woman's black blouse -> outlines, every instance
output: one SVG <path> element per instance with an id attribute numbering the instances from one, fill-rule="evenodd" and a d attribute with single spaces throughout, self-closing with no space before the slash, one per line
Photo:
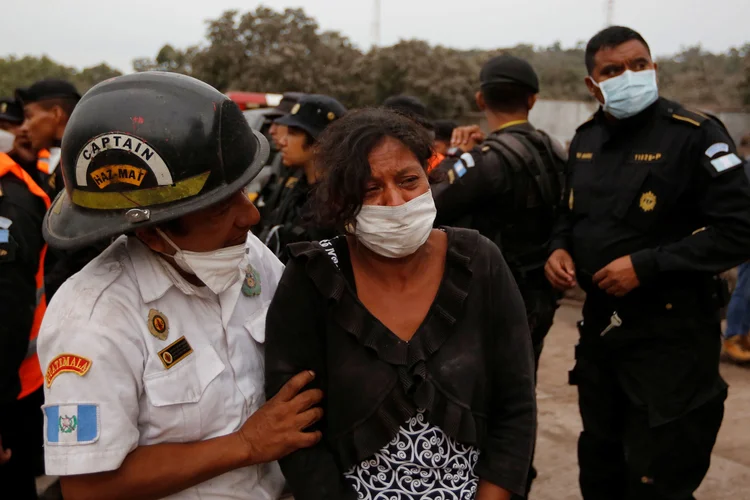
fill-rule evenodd
<path id="1" fill-rule="evenodd" d="M 303 370 L 313 370 L 317 375 L 311 386 L 324 390 L 324 419 L 313 428 L 323 431 L 323 441 L 311 448 L 300 450 L 280 460 L 280 464 L 297 500 L 356 498 L 353 491 L 344 483 L 343 472 L 383 448 L 419 409 L 425 409 L 427 420 L 460 442 L 481 449 L 476 471 L 480 478 L 518 494 L 523 494 L 534 441 L 536 421 L 534 391 L 533 358 L 524 305 L 514 280 L 497 246 L 473 230 L 447 228 L 448 246 L 444 275 L 435 299 L 423 323 L 409 342 L 402 341 L 367 311 L 357 298 L 344 238 L 316 243 L 300 243 L 289 246 L 291 256 L 268 312 L 266 328 L 266 388 L 269 399 L 293 376 Z"/>

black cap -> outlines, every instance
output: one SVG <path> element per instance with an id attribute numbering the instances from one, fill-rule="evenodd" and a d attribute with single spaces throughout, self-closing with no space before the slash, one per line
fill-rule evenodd
<path id="1" fill-rule="evenodd" d="M 480 82 L 482 87 L 493 84 L 504 83 L 512 83 L 528 87 L 535 93 L 539 93 L 539 82 L 538 77 L 532 66 L 525 60 L 506 54 L 494 57 L 485 63 L 480 72 Z"/>
<path id="2" fill-rule="evenodd" d="M 55 79 L 45 79 L 34 83 L 30 87 L 16 89 L 15 96 L 23 104 L 42 101 L 50 99 L 69 98 L 80 99 L 81 97 L 74 85 L 65 80 Z"/>
<path id="3" fill-rule="evenodd" d="M 304 94 L 300 92 L 286 92 L 278 105 L 274 108 L 272 112 L 266 115 L 267 118 L 274 119 L 289 114 L 295 105 Z"/>
<path id="4" fill-rule="evenodd" d="M 434 123 L 436 138 L 438 140 L 450 141 L 453 131 L 458 125 L 455 121 L 451 120 L 435 120 Z"/>
<path id="5" fill-rule="evenodd" d="M 21 105 L 15 98 L 4 97 L 6 98 L 0 98 L 0 120 L 18 124 L 22 123 L 24 120 L 24 113 Z"/>
<path id="6" fill-rule="evenodd" d="M 345 114 L 347 110 L 340 102 L 333 98 L 325 95 L 309 94 L 301 97 L 288 114 L 278 119 L 275 123 L 283 125 L 297 127 L 307 132 L 315 139 L 331 123 Z"/>

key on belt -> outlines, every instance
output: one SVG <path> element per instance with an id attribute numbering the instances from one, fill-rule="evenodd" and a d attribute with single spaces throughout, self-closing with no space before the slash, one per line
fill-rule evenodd
<path id="1" fill-rule="evenodd" d="M 610 323 L 600 334 L 600 336 L 603 336 L 609 332 L 609 331 L 622 325 L 622 320 L 619 316 L 616 310 L 612 315 L 610 319 Z"/>

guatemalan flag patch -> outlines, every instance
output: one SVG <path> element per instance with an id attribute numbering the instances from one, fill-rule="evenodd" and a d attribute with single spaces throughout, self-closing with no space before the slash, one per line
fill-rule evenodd
<path id="1" fill-rule="evenodd" d="M 47 445 L 70 445 L 95 443 L 99 438 L 100 433 L 99 414 L 99 408 L 97 404 L 66 404 L 44 406 L 45 422 L 45 436 Z"/>

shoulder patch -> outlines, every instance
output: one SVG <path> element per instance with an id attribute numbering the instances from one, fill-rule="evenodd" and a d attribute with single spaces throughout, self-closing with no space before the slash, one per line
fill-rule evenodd
<path id="1" fill-rule="evenodd" d="M 716 143 L 712 145 L 705 151 L 705 155 L 709 158 L 713 158 L 717 154 L 721 152 L 728 153 L 730 150 L 729 144 L 721 142 L 723 143 Z"/>
<path id="2" fill-rule="evenodd" d="M 9 229 L 13 223 L 12 220 L 9 219 L 5 217 L 0 216 L 0 229 Z"/>
<path id="3" fill-rule="evenodd" d="M 86 403 L 66 403 L 68 404 L 47 405 L 43 406 L 44 418 L 44 429 L 45 444 L 57 446 L 64 445 L 80 445 L 91 444 L 97 441 L 100 435 L 100 413 L 98 404 Z"/>
<path id="4" fill-rule="evenodd" d="M 718 174 L 739 165 L 743 162 L 736 154 L 732 153 L 720 157 L 710 161 L 712 165 Z"/>
<path id="5" fill-rule="evenodd" d="M 45 377 L 47 388 L 51 387 L 52 383 L 60 374 L 70 372 L 82 377 L 88 372 L 93 362 L 87 358 L 75 354 L 63 353 L 52 359 L 48 365 Z"/>

